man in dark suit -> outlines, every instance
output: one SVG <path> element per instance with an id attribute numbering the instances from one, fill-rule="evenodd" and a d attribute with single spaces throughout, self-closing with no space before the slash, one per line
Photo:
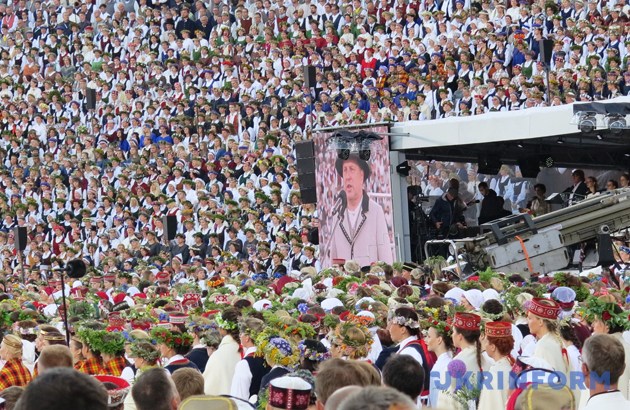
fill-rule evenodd
<path id="1" fill-rule="evenodd" d="M 190 11 L 188 6 L 182 7 L 180 19 L 177 22 L 175 28 L 176 33 L 177 37 L 181 39 L 183 30 L 188 30 L 191 34 L 194 33 L 197 26 L 195 22 L 191 20 L 189 15 Z"/>
<path id="2" fill-rule="evenodd" d="M 504 210 L 504 198 L 497 196 L 496 192 L 488 187 L 487 182 L 481 182 L 478 186 L 478 190 L 484 197 L 481 203 L 480 213 L 478 219 L 479 225 L 498 219 L 505 216 L 509 215 L 509 211 Z"/>
<path id="3" fill-rule="evenodd" d="M 210 37 L 211 32 L 213 28 L 216 24 L 213 19 L 211 20 L 208 16 L 208 15 L 204 13 L 200 17 L 197 21 L 196 24 L 196 30 L 201 30 L 204 34 L 204 38 L 207 39 Z"/>
<path id="4" fill-rule="evenodd" d="M 568 194 L 568 204 L 572 205 L 586 198 L 586 195 L 588 195 L 588 189 L 585 183 L 585 175 L 583 170 L 579 169 L 575 169 L 572 173 L 573 185 L 565 189 L 562 193 Z"/>
<path id="5" fill-rule="evenodd" d="M 190 256 L 189 248 L 185 241 L 185 236 L 180 233 L 175 236 L 175 241 L 170 247 L 170 254 L 172 259 L 176 256 L 181 257 L 183 264 L 187 264 L 189 260 Z"/>
<path id="6" fill-rule="evenodd" d="M 463 214 L 463 210 L 458 204 L 458 190 L 455 188 L 449 188 L 446 193 L 441 196 L 435 203 L 432 208 L 429 217 L 437 230 L 439 239 L 446 238 L 453 238 L 458 236 L 459 230 L 465 228 L 465 219 Z"/>

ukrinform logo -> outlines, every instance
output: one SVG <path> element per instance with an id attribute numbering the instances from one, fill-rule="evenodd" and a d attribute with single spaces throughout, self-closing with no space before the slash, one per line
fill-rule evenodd
<path id="1" fill-rule="evenodd" d="M 534 388 L 539 385 L 544 385 L 559 390 L 566 386 L 573 390 L 589 390 L 597 385 L 603 385 L 605 389 L 611 389 L 610 375 L 607 371 L 603 375 L 590 374 L 590 380 L 586 381 L 583 372 L 571 372 L 567 375 L 563 373 L 551 372 L 543 370 L 531 370 L 519 375 L 513 372 L 505 373 L 506 372 L 491 373 L 486 371 L 480 372 L 473 372 L 467 371 L 460 377 L 453 377 L 447 372 L 430 372 L 431 384 L 440 390 L 447 390 L 454 385 L 456 390 L 463 389 L 475 390 L 473 389 L 500 390 L 522 388 L 531 384 Z"/>

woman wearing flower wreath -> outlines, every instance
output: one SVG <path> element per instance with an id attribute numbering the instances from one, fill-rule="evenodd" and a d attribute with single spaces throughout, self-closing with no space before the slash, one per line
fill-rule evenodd
<path id="1" fill-rule="evenodd" d="M 446 375 L 448 365 L 453 359 L 455 349 L 452 338 L 452 327 L 446 322 L 435 319 L 430 319 L 427 326 L 428 328 L 425 340 L 428 350 L 432 352 L 438 357 L 433 367 L 431 373 L 431 377 L 424 377 L 429 379 L 429 407 L 437 407 L 437 403 L 440 383 L 445 383 L 439 378 L 434 378 L 433 375 Z"/>
<path id="2" fill-rule="evenodd" d="M 160 353 L 153 344 L 146 340 L 138 340 L 136 339 L 129 344 L 129 357 L 134 360 L 134 364 L 136 369 L 135 378 L 130 382 L 131 386 L 139 376 L 144 372 L 152 368 L 158 367 L 158 361 L 160 357 Z M 124 410 L 136 410 L 136 406 L 130 393 L 125 399 L 124 406 Z"/>
<path id="3" fill-rule="evenodd" d="M 314 339 L 305 339 L 298 344 L 299 356 L 300 356 L 299 367 L 301 369 L 310 372 L 311 374 L 316 375 L 320 364 L 331 357 L 330 353 L 323 343 Z"/>
<path id="4" fill-rule="evenodd" d="M 151 329 L 151 336 L 156 341 L 158 349 L 163 360 L 164 368 L 172 374 L 176 370 L 182 368 L 191 368 L 198 370 L 197 366 L 192 362 L 183 356 L 188 352 L 192 346 L 193 340 L 192 336 L 186 333 L 182 333 L 175 329 L 171 330 L 165 327 L 158 326 Z"/>
<path id="5" fill-rule="evenodd" d="M 367 357 L 373 342 L 373 338 L 368 328 L 361 324 L 350 321 L 346 321 L 337 326 L 333 334 L 331 344 L 331 354 L 333 358 L 338 358 L 369 361 Z"/>
<path id="6" fill-rule="evenodd" d="M 98 335 L 94 335 L 100 339 L 98 349 L 103 359 L 105 374 L 117 377 L 120 377 L 123 371 L 129 364 L 124 357 L 125 351 L 125 339 L 121 332 L 109 332 L 104 330 L 102 331 L 98 331 Z"/>
<path id="7" fill-rule="evenodd" d="M 96 337 L 94 332 L 98 332 L 98 331 L 86 328 L 82 328 L 78 330 L 77 335 L 82 343 L 82 353 L 85 360 L 77 371 L 90 375 L 94 375 L 105 374 L 105 367 L 98 348 L 98 337 Z"/>
<path id="8" fill-rule="evenodd" d="M 259 392 L 262 379 L 271 369 L 261 355 L 257 355 L 256 336 L 265 329 L 265 322 L 259 319 L 251 317 L 243 318 L 239 323 L 239 337 L 243 352 L 244 357 L 236 365 L 232 382 L 230 395 L 247 401 Z"/>
<path id="9" fill-rule="evenodd" d="M 241 349 L 238 342 L 239 336 L 238 320 L 240 316 L 240 312 L 234 308 L 230 307 L 225 309 L 222 313 L 217 314 L 214 319 L 222 338 L 219 347 L 209 358 L 203 375 L 205 382 L 204 392 L 209 395 L 229 395 L 236 365 L 241 358 Z"/>
<path id="10" fill-rule="evenodd" d="M 630 400 L 630 345 L 624 339 L 623 334 L 625 330 L 630 330 L 630 316 L 616 302 L 613 296 L 609 295 L 604 295 L 599 297 L 590 297 L 583 311 L 586 318 L 592 326 L 593 334 L 609 334 L 619 340 L 624 347 L 626 364 L 625 370 L 620 377 L 618 383 L 618 388 L 626 400 Z"/>
<path id="11" fill-rule="evenodd" d="M 453 321 L 453 333 L 452 337 L 454 346 L 461 350 L 453 359 L 453 361 L 458 360 L 464 363 L 467 371 L 478 379 L 480 372 L 489 367 L 487 362 L 483 356 L 480 341 L 481 331 L 480 327 L 481 323 L 481 316 L 471 313 L 456 312 Z M 448 389 L 440 391 L 438 395 L 438 407 L 448 409 L 460 409 L 461 407 L 454 398 L 455 390 L 457 386 L 457 381 L 453 378 Z"/>
<path id="12" fill-rule="evenodd" d="M 483 349 L 494 362 L 489 369 L 491 388 L 486 388 L 485 384 L 480 393 L 478 410 L 487 410 L 504 409 L 508 400 L 508 394 L 510 383 L 510 375 L 514 361 L 511 354 L 515 342 L 512 333 L 512 324 L 508 322 L 497 321 L 486 323 L 485 327 L 484 336 L 481 340 L 481 344 Z"/>
<path id="13" fill-rule="evenodd" d="M 128 363 L 126 367 L 123 369 L 120 377 L 126 380 L 130 383 L 133 383 L 134 379 L 135 379 L 138 368 L 133 357 L 131 357 L 132 352 L 131 351 L 132 344 L 137 341 L 141 341 L 150 342 L 152 337 L 145 331 L 140 329 L 134 329 L 130 331 L 126 331 L 122 333 L 125 338 L 125 343 L 124 347 L 125 351 L 125 357 Z"/>
<path id="14" fill-rule="evenodd" d="M 429 351 L 424 340 L 421 338 L 420 329 L 420 324 L 418 316 L 414 309 L 405 306 L 397 308 L 393 313 L 393 317 L 388 320 L 388 327 L 392 340 L 398 344 L 397 354 L 404 354 L 413 357 L 423 368 L 425 375 L 429 375 L 437 358 L 435 354 Z M 425 377 L 423 389 L 420 397 L 425 397 L 429 395 L 429 377 Z"/>
<path id="15" fill-rule="evenodd" d="M 286 375 L 292 377 L 298 377 L 308 382 L 312 387 L 310 405 L 314 407 L 316 403 L 315 388 L 316 374 L 321 363 L 331 358 L 331 356 L 325 345 L 319 341 L 314 339 L 304 339 L 298 343 L 299 359 L 299 365 L 297 370 Z"/>
<path id="16" fill-rule="evenodd" d="M 192 348 L 186 357 L 194 363 L 199 369 L 203 373 L 209 358 L 208 350 L 206 344 L 203 342 L 202 337 L 204 333 L 211 329 L 211 322 L 204 317 L 198 317 L 186 324 L 186 328 L 189 334 L 191 334 L 193 338 L 193 344 Z"/>
<path id="17" fill-rule="evenodd" d="M 510 317 L 502 303 L 495 299 L 490 299 L 484 302 L 479 312 L 485 322 L 510 322 L 512 330 L 512 335 L 514 342 L 514 346 L 510 354 L 514 358 L 518 357 L 521 351 L 520 346 L 523 339 L 523 336 L 519 328 L 511 322 L 511 317 Z"/>
<path id="18" fill-rule="evenodd" d="M 269 337 L 263 333 L 259 338 L 258 343 L 259 348 L 271 370 L 262 378 L 260 387 L 259 396 L 266 391 L 271 380 L 282 377 L 291 372 L 298 362 L 299 358 L 297 351 L 293 345 L 285 338 L 278 336 Z"/>

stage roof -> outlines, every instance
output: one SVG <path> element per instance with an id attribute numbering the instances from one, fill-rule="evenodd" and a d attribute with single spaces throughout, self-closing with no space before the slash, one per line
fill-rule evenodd
<path id="1" fill-rule="evenodd" d="M 575 123 L 573 104 L 553 107 L 533 108 L 527 110 L 491 113 L 479 116 L 448 118 L 435 121 L 413 121 L 393 124 L 391 131 L 391 150 L 403 151 L 408 159 L 417 159 L 468 162 L 478 162 L 480 156 L 485 157 L 497 158 L 503 163 L 514 164 L 525 161 L 537 162 L 551 166 L 572 167 L 596 167 L 600 169 L 614 169 L 627 170 L 630 163 L 630 129 L 624 129 L 615 135 L 607 130 L 601 129 L 588 133 L 581 132 Z M 630 97 L 619 98 L 598 102 L 604 104 L 621 104 L 630 108 Z"/>

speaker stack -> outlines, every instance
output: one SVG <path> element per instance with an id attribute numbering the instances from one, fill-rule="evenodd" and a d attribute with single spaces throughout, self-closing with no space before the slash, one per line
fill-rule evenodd
<path id="1" fill-rule="evenodd" d="M 174 240 L 177 232 L 177 217 L 170 215 L 165 215 L 163 218 L 164 237 L 169 241 Z"/>
<path id="2" fill-rule="evenodd" d="M 296 154 L 296 165 L 298 173 L 300 192 L 302 203 L 317 203 L 315 170 L 315 166 L 314 141 L 307 141 L 305 142 L 300 142 L 295 144 Z"/>
<path id="3" fill-rule="evenodd" d="M 303 69 L 304 82 L 304 86 L 309 89 L 317 87 L 316 86 L 316 72 L 315 67 L 311 66 L 304 66 Z"/>
<path id="4" fill-rule="evenodd" d="M 540 54 L 547 67 L 551 64 L 552 55 L 553 51 L 554 44 L 553 40 L 548 40 L 544 39 L 539 41 Z"/>
<path id="5" fill-rule="evenodd" d="M 88 88 L 86 90 L 86 105 L 88 110 L 94 110 L 96 107 L 96 89 Z"/>
<path id="6" fill-rule="evenodd" d="M 26 249 L 27 243 L 27 231 L 26 227 L 22 227 L 16 226 L 14 229 L 14 240 L 15 246 L 19 251 L 23 251 Z"/>

